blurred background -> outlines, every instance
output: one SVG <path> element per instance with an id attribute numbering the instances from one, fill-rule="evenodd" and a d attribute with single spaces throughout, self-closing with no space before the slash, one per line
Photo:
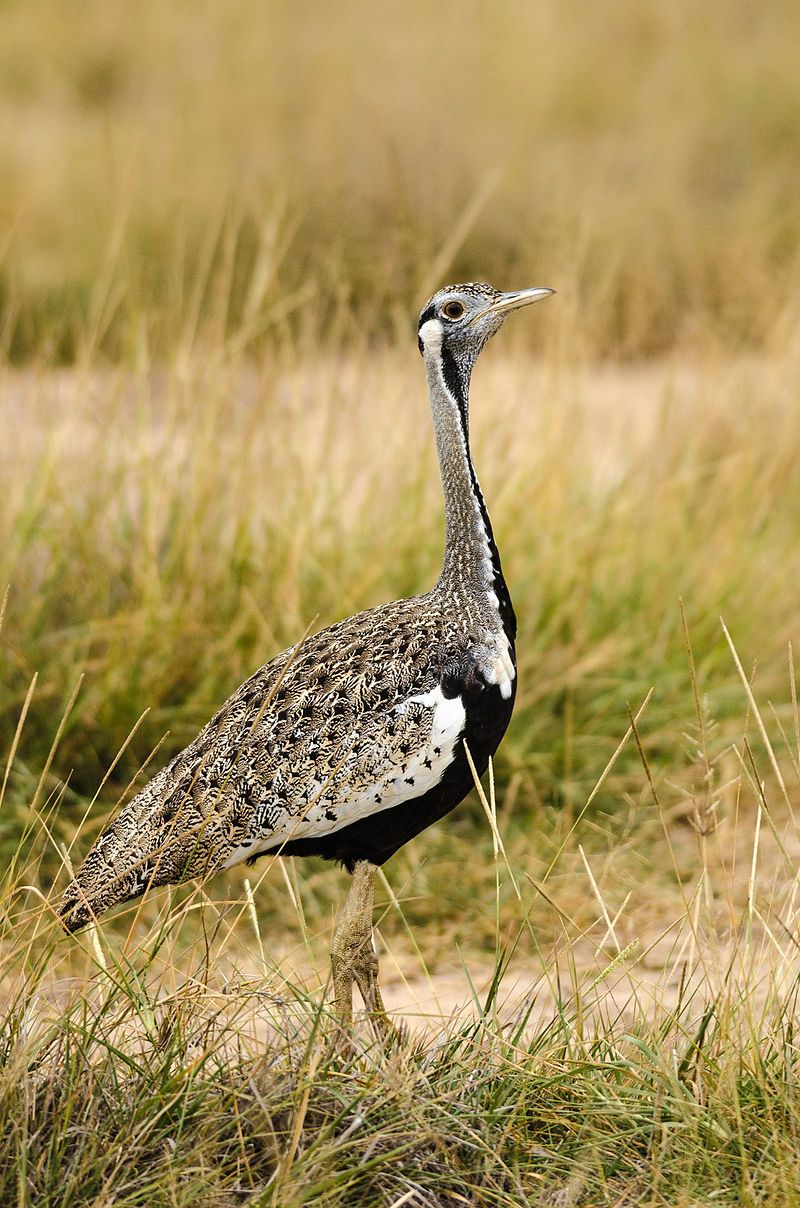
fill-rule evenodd
<path id="1" fill-rule="evenodd" d="M 0 5 L 0 359 L 2 378 L 0 590 L 9 587 L 0 654 L 0 749 L 7 751 L 0 847 L 45 862 L 28 880 L 62 878 L 62 843 L 80 855 L 127 787 L 184 745 L 246 675 L 308 629 L 433 583 L 442 553 L 441 498 L 413 324 L 425 297 L 448 280 L 487 279 L 504 288 L 548 284 L 557 297 L 512 321 L 480 361 L 473 390 L 474 450 L 520 619 L 520 691 L 513 725 L 497 759 L 496 784 L 509 857 L 523 876 L 554 867 L 577 918 L 587 901 L 577 854 L 564 844 L 580 818 L 582 844 L 615 853 L 614 876 L 648 910 L 668 863 L 652 790 L 675 825 L 737 815 L 737 746 L 750 709 L 718 619 L 724 614 L 778 736 L 795 734 L 789 642 L 797 642 L 800 270 L 800 10 L 791 0 L 653 4 L 618 0 L 421 4 L 139 1 L 134 8 L 88 0 Z M 474 943 L 490 943 L 495 921 L 471 917 L 477 882 L 494 876 L 486 819 L 477 797 L 394 861 L 428 924 L 470 917 Z M 323 939 L 341 888 L 339 872 L 307 863 L 302 879 Z M 617 751 L 630 717 L 653 689 L 638 738 Z M 273 875 L 259 909 L 285 910 L 284 884 Z M 692 869 L 701 855 L 687 825 L 681 857 Z M 50 832 L 37 822 L 47 800 Z"/>
<path id="2" fill-rule="evenodd" d="M 409 317 L 443 277 L 482 276 L 510 284 L 544 281 L 558 285 L 560 322 L 573 318 L 572 338 L 594 356 L 639 357 L 709 340 L 739 349 L 764 347 L 796 319 L 800 204 L 798 138 L 800 91 L 796 57 L 800 12 L 790 0 L 764 6 L 738 0 L 660 5 L 614 0 L 600 6 L 561 0 L 531 3 L 371 4 L 359 0 L 328 6 L 237 0 L 224 3 L 141 0 L 135 10 L 92 0 L 29 4 L 7 0 L 0 10 L 0 288 L 3 347 L 15 362 L 43 353 L 68 362 L 88 344 L 112 359 L 130 355 L 143 342 L 161 352 L 208 324 L 256 341 L 285 319 L 326 332 L 350 323 L 375 335 L 409 327 Z"/>
<path id="3" fill-rule="evenodd" d="M 133 0 L 0 0 L 0 1137 L 0 1203 L 180 1206 L 413 1204 L 797 1204 L 800 1181 L 797 1019 L 800 918 L 800 608 L 800 6 L 796 0 L 383 0 Z M 435 288 L 463 279 L 558 290 L 546 303 L 513 315 L 479 360 L 470 392 L 472 448 L 519 620 L 517 705 L 485 788 L 401 850 L 380 873 L 375 918 L 384 997 L 415 1041 L 348 1074 L 325 1047 L 330 938 L 349 878 L 322 860 L 266 860 L 144 897 L 70 938 L 53 919 L 53 904 L 111 812 L 190 740 L 246 676 L 309 630 L 434 584 L 442 560 L 443 504 L 414 321 Z"/>

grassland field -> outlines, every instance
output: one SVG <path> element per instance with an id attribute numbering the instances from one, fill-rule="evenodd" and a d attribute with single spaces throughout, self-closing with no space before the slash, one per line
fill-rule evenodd
<path id="1" fill-rule="evenodd" d="M 329 1052 L 323 1007 L 328 945 L 345 875 L 321 862 L 270 862 L 133 904 L 79 942 L 62 937 L 47 902 L 142 765 L 180 747 L 241 677 L 309 626 L 433 581 L 441 548 L 442 513 L 416 349 L 353 347 L 319 355 L 287 345 L 259 365 L 211 348 L 144 374 L 120 368 L 6 372 L 8 490 L 2 541 L 10 583 L 3 625 L 8 765 L 0 821 L 6 871 L 3 951 L 9 1105 L 5 1177 L 38 1202 L 61 1202 L 66 1168 L 76 1202 L 276 1202 L 383 1202 L 455 1203 L 474 1177 L 471 1203 L 522 1203 L 573 1189 L 576 1202 L 653 1202 L 652 1171 L 668 1161 L 667 1203 L 684 1185 L 774 1204 L 794 1179 L 793 998 L 796 976 L 798 718 L 793 671 L 797 427 L 795 358 L 661 362 L 617 368 L 530 353 L 505 332 L 475 373 L 472 437 L 521 620 L 519 705 L 489 788 L 390 861 L 380 896 L 378 929 L 388 1001 L 408 1030 L 407 1049 L 391 1059 L 391 1110 L 384 1063 L 368 1051 L 359 1073 L 339 1069 Z M 440 1137 L 445 1084 L 427 1085 L 431 1060 L 448 1086 L 459 1069 L 462 1110 L 487 1115 L 478 1174 L 460 1131 Z M 379 1095 L 375 1168 L 355 1142 L 340 1145 L 342 1096 Z M 757 1089 L 763 1163 L 731 1131 L 745 1070 Z M 627 1089 L 586 1121 L 580 1086 L 608 1067 Z M 780 1031 L 780 1098 L 755 1059 Z M 244 1098 L 249 1122 L 222 1136 L 202 1131 Z M 695 1170 L 695 1149 L 713 1108 L 717 1151 Z M 83 1120 L 55 1142 L 58 1093 Z M 693 1141 L 673 1151 L 675 1095 Z M 400 1127 L 424 1078 L 425 1121 Z M 642 1119 L 624 1095 L 642 1096 L 643 1061 L 653 1098 Z M 630 1150 L 608 1133 L 618 1113 L 630 1113 Z M 700 1053 L 733 1098 L 701 1086 Z M 543 1091 L 570 1071 L 568 1106 Z M 695 1038 L 710 1010 L 715 1029 L 711 1054 Z M 509 1131 L 498 1167 L 494 1132 L 508 1112 Z M 417 1134 L 437 1153 L 418 1170 Z M 291 1144 L 298 1103 L 313 1113 Z M 647 1115 L 666 1094 L 668 1124 Z M 122 1127 L 126 1095 L 142 1118 Z M 21 1149 L 36 1161 L 20 1175 Z"/>
<path id="2" fill-rule="evenodd" d="M 703 7 L 560 3 L 423 6 L 150 3 L 129 11 L 87 0 L 81 10 L 11 2 L 0 7 L 0 751 L 0 1204 L 157 1208 L 322 1205 L 390 1208 L 783 1205 L 800 1204 L 800 1108 L 797 1035 L 800 716 L 797 703 L 800 462 L 796 6 L 715 1 Z M 73 940 L 53 920 L 58 892 L 118 801 L 185 743 L 248 673 L 307 630 L 434 582 L 442 549 L 443 511 L 413 320 L 418 306 L 443 280 L 481 276 L 502 286 L 553 285 L 558 296 L 510 322 L 479 361 L 472 388 L 472 445 L 519 618 L 519 694 L 512 726 L 481 789 L 387 864 L 375 915 L 384 986 L 402 1041 L 382 1052 L 360 1020 L 356 1058 L 337 1057 L 327 1001 L 328 949 L 347 875 L 320 861 L 267 861 L 135 902 Z"/>

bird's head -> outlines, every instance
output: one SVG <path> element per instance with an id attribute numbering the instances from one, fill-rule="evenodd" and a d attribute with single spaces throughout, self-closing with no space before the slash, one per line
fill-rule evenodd
<path id="1" fill-rule="evenodd" d="M 420 351 L 427 362 L 442 362 L 446 372 L 449 364 L 457 370 L 462 380 L 467 380 L 477 357 L 489 338 L 497 332 L 510 312 L 549 296 L 555 292 L 548 288 L 532 288 L 504 293 L 485 283 L 467 283 L 445 287 L 438 291 L 426 304 L 419 317 L 418 340 Z"/>

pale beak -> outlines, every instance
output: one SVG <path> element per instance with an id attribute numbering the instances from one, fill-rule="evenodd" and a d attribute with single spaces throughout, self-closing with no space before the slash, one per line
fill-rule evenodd
<path id="1" fill-rule="evenodd" d="M 535 287 L 523 290 L 504 293 L 487 306 L 474 315 L 470 321 L 469 326 L 488 315 L 508 312 L 541 300 L 554 294 L 555 290 L 544 287 Z"/>

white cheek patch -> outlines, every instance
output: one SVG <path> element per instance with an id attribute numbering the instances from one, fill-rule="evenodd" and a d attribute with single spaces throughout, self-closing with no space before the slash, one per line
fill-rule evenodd
<path id="1" fill-rule="evenodd" d="M 443 327 L 441 322 L 436 319 L 428 319 L 419 329 L 419 337 L 422 342 L 426 353 L 436 354 L 441 350 L 443 335 Z"/>

